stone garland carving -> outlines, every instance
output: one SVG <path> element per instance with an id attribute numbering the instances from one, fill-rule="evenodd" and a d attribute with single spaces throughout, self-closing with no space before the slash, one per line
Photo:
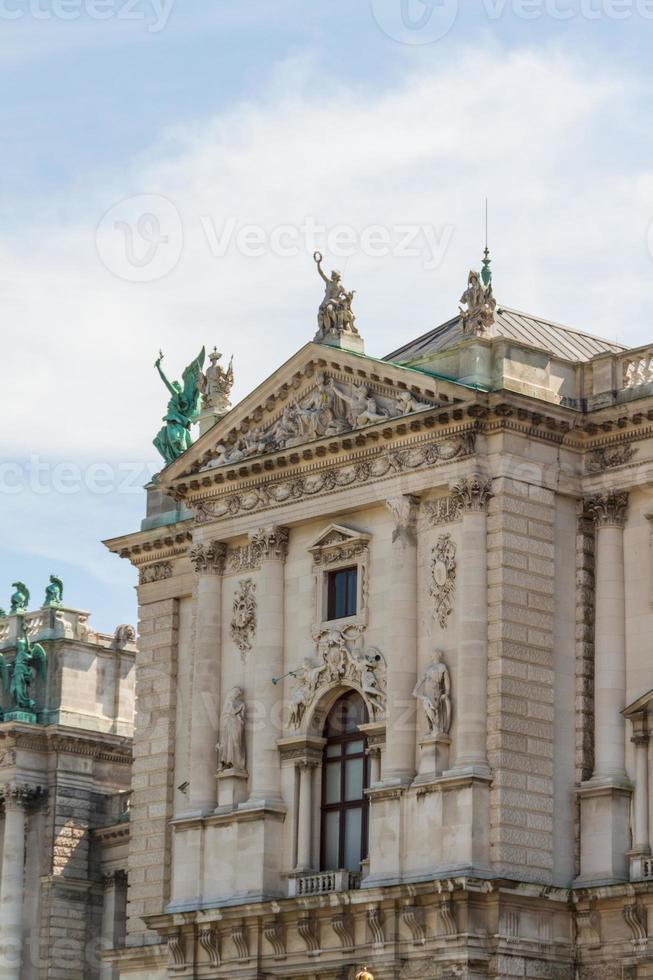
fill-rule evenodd
<path id="1" fill-rule="evenodd" d="M 462 480 L 452 488 L 452 497 L 461 512 L 466 511 L 481 511 L 485 510 L 489 501 L 493 496 L 491 479 L 486 480 L 480 477 L 473 477 Z"/>
<path id="2" fill-rule="evenodd" d="M 256 585 L 252 579 L 246 579 L 240 581 L 233 600 L 233 614 L 230 629 L 231 636 L 241 653 L 241 657 L 244 661 L 246 653 L 252 649 L 252 641 L 256 632 L 257 620 Z"/>
<path id="3" fill-rule="evenodd" d="M 220 740 L 217 745 L 219 767 L 219 771 L 234 770 L 242 772 L 246 771 L 246 750 L 245 733 L 246 707 L 243 697 L 243 690 L 239 687 L 234 687 L 229 694 L 222 713 L 220 727 Z"/>
<path id="4" fill-rule="evenodd" d="M 224 571 L 227 552 L 227 547 L 224 542 L 214 541 L 207 544 L 203 544 L 199 543 L 193 546 L 189 553 L 190 560 L 194 567 L 196 573 L 201 574 L 222 574 Z"/>
<path id="5" fill-rule="evenodd" d="M 165 580 L 171 578 L 173 573 L 173 566 L 171 561 L 163 561 L 143 566 L 140 570 L 139 581 L 141 585 Z"/>
<path id="6" fill-rule="evenodd" d="M 452 718 L 451 685 L 450 671 L 442 661 L 442 651 L 436 650 L 431 663 L 415 686 L 413 696 L 421 702 L 427 719 L 430 734 L 447 736 L 450 731 Z"/>
<path id="7" fill-rule="evenodd" d="M 217 446 L 210 467 L 234 464 L 252 456 L 291 448 L 320 438 L 337 435 L 372 424 L 434 408 L 434 403 L 419 402 L 410 392 L 404 390 L 391 397 L 372 392 L 368 386 L 362 383 L 340 384 L 322 371 L 316 375 L 317 386 L 302 399 L 286 406 L 280 418 L 268 428 L 253 427 L 230 445 L 221 444 Z"/>
<path id="8" fill-rule="evenodd" d="M 628 492 L 611 492 L 607 494 L 594 496 L 585 502 L 585 511 L 598 526 L 624 526 L 628 507 Z"/>
<path id="9" fill-rule="evenodd" d="M 317 645 L 317 660 L 306 658 L 302 667 L 294 673 L 296 685 L 291 695 L 289 723 L 293 728 L 299 728 L 307 710 L 324 691 L 336 684 L 350 682 L 360 689 L 370 707 L 372 716 L 376 720 L 384 715 L 386 703 L 385 661 L 382 654 L 375 648 L 364 650 L 360 647 L 352 650 L 352 643 L 361 639 L 362 628 L 357 625 L 351 625 L 342 630 L 328 627 L 314 629 L 313 636 Z"/>
<path id="10" fill-rule="evenodd" d="M 627 464 L 636 454 L 639 451 L 628 444 L 618 446 L 594 449 L 589 452 L 586 458 L 585 468 L 588 473 L 595 473 L 602 472 L 607 469 L 613 468 Z"/>
<path id="11" fill-rule="evenodd" d="M 333 467 L 319 473 L 255 487 L 250 490 L 214 501 L 200 501 L 191 504 L 197 515 L 196 520 L 199 525 L 228 516 L 235 516 L 253 511 L 351 487 L 396 474 L 466 457 L 475 452 L 475 433 L 469 432 L 456 439 L 442 442 L 434 442 L 413 449 L 399 450 L 386 453 L 375 459 L 337 468 Z"/>
<path id="12" fill-rule="evenodd" d="M 456 546 L 449 534 L 443 534 L 439 538 L 432 551 L 431 564 L 431 580 L 429 592 L 434 601 L 434 615 L 437 619 L 441 628 L 446 629 L 448 625 L 448 617 L 452 614 L 456 583 Z"/>

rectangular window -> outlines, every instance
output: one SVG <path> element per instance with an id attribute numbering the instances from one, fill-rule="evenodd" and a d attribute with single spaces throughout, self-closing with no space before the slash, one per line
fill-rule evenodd
<path id="1" fill-rule="evenodd" d="M 341 619 L 356 615 L 357 609 L 357 567 L 336 570 L 328 573 L 327 591 L 327 620 Z"/>

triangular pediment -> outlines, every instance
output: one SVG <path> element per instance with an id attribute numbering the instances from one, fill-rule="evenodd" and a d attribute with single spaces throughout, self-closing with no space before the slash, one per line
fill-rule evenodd
<path id="1" fill-rule="evenodd" d="M 296 452 L 298 448 L 322 439 L 342 437 L 352 432 L 376 426 L 382 427 L 392 420 L 430 410 L 442 404 L 450 405 L 463 395 L 454 382 L 364 356 L 311 343 L 304 347 L 194 443 L 183 455 L 159 475 L 160 484 L 169 486 L 178 480 L 224 468 L 228 469 L 282 452 Z"/>
<path id="2" fill-rule="evenodd" d="M 339 547 L 344 544 L 356 542 L 364 543 L 370 540 L 370 535 L 338 524 L 330 524 L 307 549 L 312 553 L 319 552 L 335 547 Z"/>

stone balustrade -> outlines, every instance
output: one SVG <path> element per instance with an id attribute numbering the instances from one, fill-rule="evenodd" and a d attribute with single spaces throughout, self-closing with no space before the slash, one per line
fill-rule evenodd
<path id="1" fill-rule="evenodd" d="M 319 872 L 303 875 L 293 876 L 290 880 L 289 897 L 296 897 L 314 895 L 353 890 L 360 887 L 361 874 L 343 870 L 338 871 Z"/>

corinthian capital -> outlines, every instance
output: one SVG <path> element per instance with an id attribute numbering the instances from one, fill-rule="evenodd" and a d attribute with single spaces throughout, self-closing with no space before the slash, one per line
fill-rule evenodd
<path id="1" fill-rule="evenodd" d="M 250 536 L 252 552 L 260 560 L 285 560 L 287 554 L 289 537 L 289 528 L 274 525 L 267 528 L 260 528 Z"/>
<path id="2" fill-rule="evenodd" d="M 399 536 L 407 536 L 414 539 L 417 520 L 417 515 L 420 501 L 418 497 L 410 494 L 404 494 L 386 500 L 386 505 L 392 515 L 394 522 L 393 543 Z"/>
<path id="3" fill-rule="evenodd" d="M 604 495 L 597 495 L 585 501 L 585 511 L 598 527 L 607 526 L 623 527 L 626 520 L 629 496 L 627 492 L 611 492 Z"/>
<path id="4" fill-rule="evenodd" d="M 477 476 L 464 479 L 452 487 L 452 497 L 457 507 L 463 512 L 479 512 L 485 510 L 489 501 L 493 496 L 491 479 L 487 479 Z"/>
<path id="5" fill-rule="evenodd" d="M 25 808 L 34 804 L 44 793 L 44 788 L 22 783 L 7 783 L 0 787 L 0 796 L 4 805 L 5 809 Z"/>
<path id="6" fill-rule="evenodd" d="M 222 575 L 224 571 L 227 553 L 227 544 L 217 541 L 213 541 L 206 544 L 199 543 L 193 546 L 189 554 L 190 559 L 195 569 L 198 574 L 208 575 L 213 574 L 218 575 Z"/>

